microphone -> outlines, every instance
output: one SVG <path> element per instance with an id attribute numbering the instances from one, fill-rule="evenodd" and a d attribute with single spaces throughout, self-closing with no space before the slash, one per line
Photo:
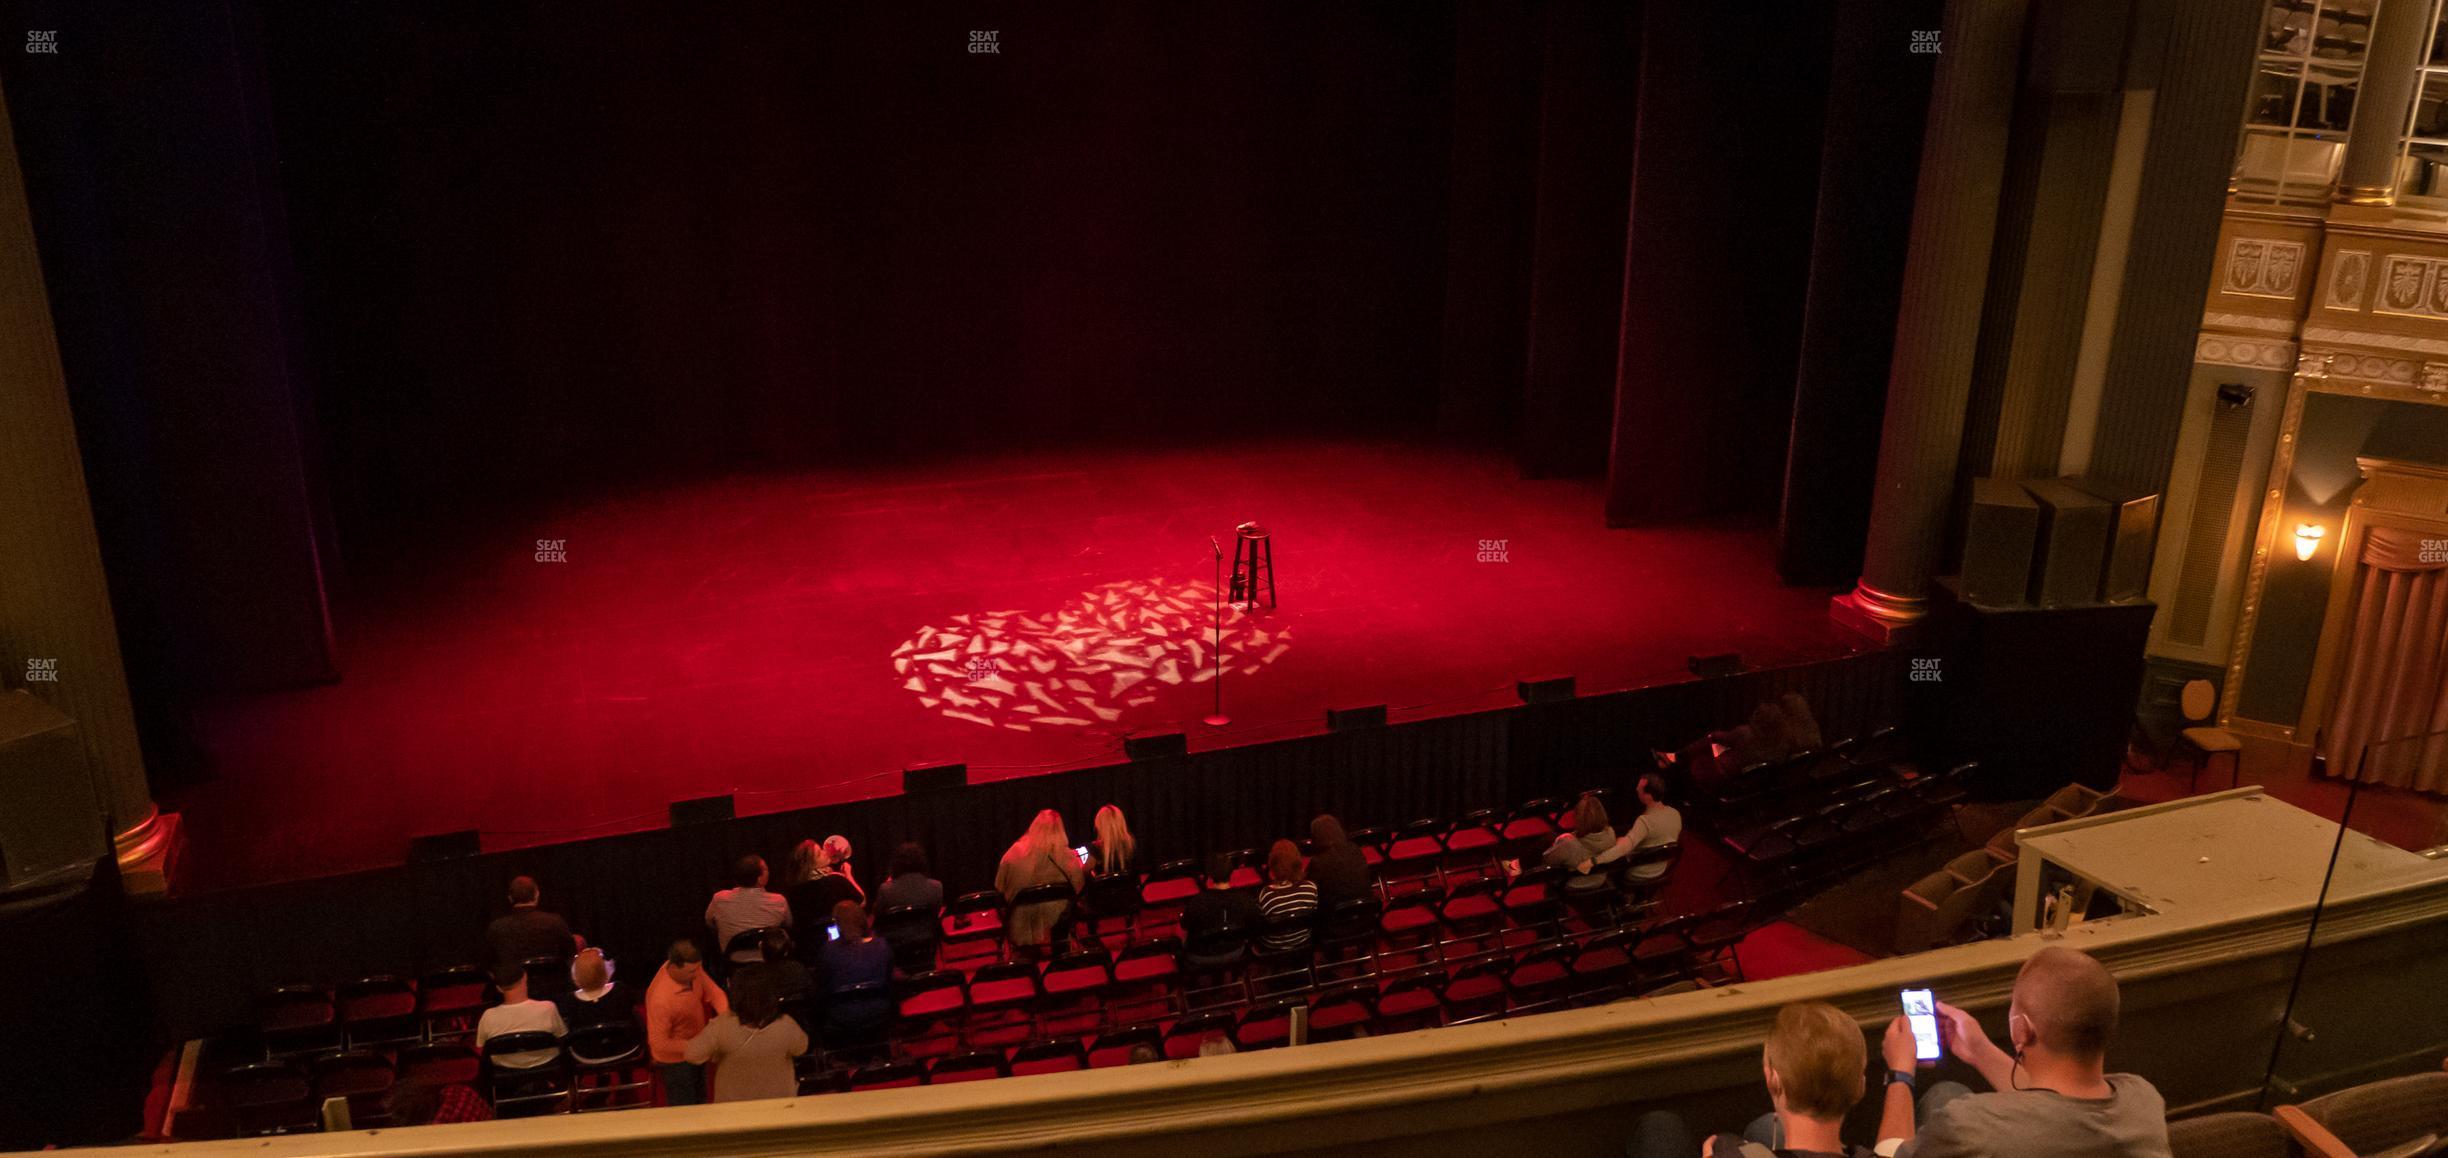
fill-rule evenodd
<path id="1" fill-rule="evenodd" d="M 1222 554 L 1220 543 L 1212 534 L 1210 537 L 1211 547 L 1216 557 L 1220 558 Z"/>

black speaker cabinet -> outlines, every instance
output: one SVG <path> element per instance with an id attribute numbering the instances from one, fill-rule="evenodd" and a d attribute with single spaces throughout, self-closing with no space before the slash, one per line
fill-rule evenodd
<path id="1" fill-rule="evenodd" d="M 481 851 L 480 832 L 474 828 L 456 831 L 412 837 L 407 860 L 413 864 L 476 857 Z"/>
<path id="2" fill-rule="evenodd" d="M 2041 522 L 2031 601 L 2042 607 L 2057 607 L 2097 603 L 2111 520 L 2109 503 L 2056 480 L 2037 480 L 2023 485 L 2040 504 Z"/>
<path id="3" fill-rule="evenodd" d="M 1387 721 L 1387 709 L 1384 704 L 1363 707 L 1326 710 L 1327 724 L 1330 731 L 1347 731 L 1383 727 Z"/>
<path id="4" fill-rule="evenodd" d="M 1704 679 L 1722 678 L 1740 674 L 1743 665 L 1740 653 L 1719 653 L 1707 655 L 1692 655 L 1687 657 L 1687 669 L 1692 675 Z"/>
<path id="5" fill-rule="evenodd" d="M 903 792 L 909 794 L 943 791 L 966 787 L 966 763 L 949 762 L 916 765 L 905 769 L 903 776 Z"/>
<path id="6" fill-rule="evenodd" d="M 1548 678 L 1517 681 L 1517 694 L 1524 704 L 1552 703 L 1572 700 L 1576 694 L 1575 676 L 1561 676 Z"/>
<path id="7" fill-rule="evenodd" d="M 106 852 L 105 819 L 88 758 L 73 720 L 45 701 L 25 691 L 0 693 L 0 891 L 46 880 L 71 869 L 84 870 Z"/>
<path id="8" fill-rule="evenodd" d="M 2040 505 L 2020 486 L 2008 480 L 1980 478 L 1974 479 L 1965 536 L 1960 594 L 1975 605 L 1999 607 L 2018 606 L 2029 602 L 2032 555 L 2040 521 Z"/>
<path id="9" fill-rule="evenodd" d="M 2088 478 L 2072 478 L 2064 481 L 2110 505 L 2106 558 L 2098 599 L 2102 602 L 2126 602 L 2147 596 L 2161 496 L 2105 480 Z"/>
<path id="10" fill-rule="evenodd" d="M 1186 734 L 1176 732 L 1151 735 L 1126 737 L 1124 746 L 1127 758 L 1132 761 L 1143 761 L 1187 756 Z"/>
<path id="11" fill-rule="evenodd" d="M 2149 602 L 2057 608 L 1986 608 L 1962 600 L 1959 585 L 1949 576 L 1933 582 L 1925 658 L 1935 658 L 1934 667 L 1917 661 L 1907 693 L 1912 730 L 1946 766 L 1977 759 L 1984 770 L 1974 786 L 1985 799 L 2042 798 L 2071 779 L 2102 790 L 2115 786 L 2139 698 L 2149 626 L 2155 607 Z"/>
<path id="12" fill-rule="evenodd" d="M 669 807 L 669 823 L 672 828 L 732 820 L 735 815 L 734 799 L 730 794 L 719 795 L 672 802 Z"/>

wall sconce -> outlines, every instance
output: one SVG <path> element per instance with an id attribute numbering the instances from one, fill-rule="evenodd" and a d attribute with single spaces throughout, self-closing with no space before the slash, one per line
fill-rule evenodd
<path id="1" fill-rule="evenodd" d="M 2298 524 L 2294 534 L 2296 552 L 2300 561 L 2308 561 L 2313 557 L 2325 535 L 2325 529 L 2322 525 L 2314 523 Z"/>

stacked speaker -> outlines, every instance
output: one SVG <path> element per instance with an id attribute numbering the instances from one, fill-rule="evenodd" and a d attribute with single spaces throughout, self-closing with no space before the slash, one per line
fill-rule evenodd
<path id="1" fill-rule="evenodd" d="M 1974 789 L 1996 800 L 2044 796 L 2072 779 L 2099 789 L 2114 785 L 2137 700 L 2152 606 L 2146 598 L 2158 497 L 2093 479 L 1977 480 L 1972 491 L 1961 575 L 1936 581 L 1923 667 L 1915 671 L 1914 726 L 1932 754 L 1949 763 L 1978 761 L 1983 772 Z"/>
<path id="2" fill-rule="evenodd" d="M 2098 479 L 2078 478 L 2018 481 L 1985 478 L 1975 479 L 1966 526 L 1960 592 L 1965 600 L 1980 607 L 2064 607 L 2135 602 L 2146 596 L 2159 496 Z"/>

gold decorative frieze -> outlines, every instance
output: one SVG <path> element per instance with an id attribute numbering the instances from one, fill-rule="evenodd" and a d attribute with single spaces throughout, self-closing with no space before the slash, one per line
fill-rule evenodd
<path id="1" fill-rule="evenodd" d="M 2221 292 L 2246 296 L 2291 299 L 2297 294 L 2298 280 L 2306 249 L 2304 243 L 2256 237 L 2238 237 L 2230 243 L 2221 286 Z"/>
<path id="2" fill-rule="evenodd" d="M 2306 325 L 2301 336 L 2306 343 L 2315 346 L 2367 347 L 2379 352 L 2401 351 L 2416 354 L 2448 355 L 2448 338 L 2427 338 L 2403 334 L 2320 325 Z"/>
<path id="3" fill-rule="evenodd" d="M 2295 342 L 2285 340 L 2211 333 L 2197 335 L 2196 363 L 2282 371 L 2295 364 L 2297 349 Z"/>
<path id="4" fill-rule="evenodd" d="M 2448 309 L 2439 304 L 2442 288 L 2437 274 L 2441 261 L 2406 255 L 2391 255 L 2385 260 L 2379 296 L 2374 308 L 2375 312 L 2400 316 L 2448 316 Z"/>
<path id="5" fill-rule="evenodd" d="M 2359 311 L 2363 308 L 2370 275 L 2371 252 L 2357 250 L 2338 252 L 2333 262 L 2325 303 L 2328 309 Z"/>
<path id="6" fill-rule="evenodd" d="M 2239 332 L 2293 336 L 2298 324 L 2287 318 L 2225 312 L 2205 312 L 2202 321 L 2202 329 L 2211 332 Z"/>

